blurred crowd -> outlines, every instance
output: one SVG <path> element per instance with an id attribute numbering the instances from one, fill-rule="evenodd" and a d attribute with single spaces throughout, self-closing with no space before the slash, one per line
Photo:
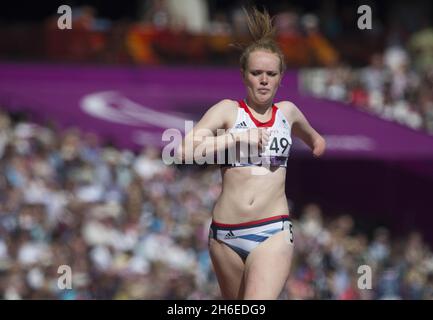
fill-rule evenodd
<path id="1" fill-rule="evenodd" d="M 74 129 L 62 130 L 33 123 L 12 114 L 0 112 L 0 295 L 2 299 L 217 299 L 221 297 L 208 253 L 207 241 L 211 210 L 221 190 L 221 179 L 218 169 L 187 166 L 164 166 L 158 150 L 148 147 L 138 154 L 104 145 L 97 136 Z M 392 238 L 389 230 L 382 226 L 369 230 L 359 230 L 355 218 L 349 215 L 333 216 L 323 213 L 319 205 L 313 203 L 291 211 L 295 227 L 295 253 L 290 276 L 279 299 L 433 299 L 433 255 L 421 234 L 414 232 L 403 238 Z M 371 290 L 358 290 L 358 267 L 366 264 L 372 271 Z M 59 278 L 64 274 L 59 266 L 70 266 L 72 273 L 72 289 L 60 289 Z"/>
<path id="2" fill-rule="evenodd" d="M 411 35 L 405 44 L 393 43 L 383 52 L 372 55 L 370 64 L 363 68 L 355 68 L 343 63 L 331 68 L 327 68 L 304 70 L 301 75 L 301 85 L 303 90 L 320 97 L 349 103 L 361 109 L 369 111 L 385 119 L 396 121 L 415 129 L 421 129 L 433 135 L 433 26 L 426 24 L 425 27 Z"/>
<path id="3" fill-rule="evenodd" d="M 186 9 L 182 12 L 173 1 L 165 0 L 158 0 L 150 3 L 141 21 L 132 26 L 128 32 L 126 39 L 127 48 L 134 61 L 140 63 L 168 63 L 178 61 L 198 63 L 227 64 L 237 64 L 240 51 L 235 49 L 237 45 L 242 45 L 250 41 L 246 17 L 241 5 L 235 6 L 229 11 L 218 11 L 209 16 L 205 1 L 189 1 L 191 8 L 197 6 L 197 10 Z M 289 67 L 316 66 L 328 66 L 336 63 L 339 56 L 337 51 L 324 35 L 319 27 L 319 20 L 317 16 L 312 14 L 301 14 L 295 10 L 286 9 L 279 12 L 275 15 L 274 22 L 276 29 L 276 38 L 282 49 Z"/>
<path id="4" fill-rule="evenodd" d="M 418 232 L 411 232 L 404 238 L 393 238 L 387 228 L 382 226 L 377 227 L 370 231 L 359 230 L 356 225 L 356 219 L 349 215 L 343 215 L 330 219 L 326 219 L 317 203 L 305 206 L 297 223 L 295 259 L 292 268 L 292 273 L 286 285 L 286 297 L 292 299 L 339 299 L 343 300 L 368 299 L 398 300 L 403 299 L 433 299 L 433 254 Z M 365 278 L 371 272 L 371 279 Z"/>
<path id="5" fill-rule="evenodd" d="M 212 11 L 207 0 L 187 0 L 182 2 L 170 0 L 152 0 L 142 2 L 141 8 L 137 8 L 135 20 L 129 17 L 115 21 L 99 16 L 96 8 L 88 5 L 72 8 L 72 30 L 59 30 L 58 24 L 59 14 L 55 14 L 45 20 L 42 25 L 32 26 L 32 30 L 41 28 L 35 36 L 41 38 L 38 44 L 26 41 L 22 44 L 9 39 L 8 33 L 3 34 L 8 45 L 0 45 L 0 57 L 10 51 L 15 59 L 22 55 L 38 55 L 35 51 L 38 47 L 40 58 L 53 62 L 80 62 L 145 65 L 175 64 L 208 65 L 237 65 L 240 53 L 239 47 L 250 42 L 245 13 L 241 2 L 223 10 Z M 335 64 L 339 57 L 338 51 L 324 34 L 319 25 L 319 17 L 311 13 L 304 13 L 288 8 L 277 12 L 274 20 L 277 31 L 276 37 L 283 50 L 289 67 L 316 66 L 327 66 Z M 17 32 L 10 31 L 11 36 L 17 37 Z M 26 52 L 24 47 L 27 42 L 28 47 Z"/>

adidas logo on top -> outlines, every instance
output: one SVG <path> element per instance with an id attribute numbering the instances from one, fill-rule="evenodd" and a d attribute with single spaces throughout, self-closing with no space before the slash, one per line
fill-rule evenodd
<path id="1" fill-rule="evenodd" d="M 229 239 L 236 238 L 236 237 L 232 231 L 231 230 L 225 235 L 224 239 Z"/>
<path id="2" fill-rule="evenodd" d="M 236 124 L 235 128 L 247 128 L 247 123 L 246 125 L 245 121 L 241 121 L 243 122 Z"/>

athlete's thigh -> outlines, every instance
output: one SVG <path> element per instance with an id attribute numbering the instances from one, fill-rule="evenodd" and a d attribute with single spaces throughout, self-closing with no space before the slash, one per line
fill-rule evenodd
<path id="1" fill-rule="evenodd" d="M 283 230 L 269 238 L 252 250 L 247 259 L 245 265 L 245 288 L 244 299 L 277 299 L 289 275 L 290 268 L 293 251 L 293 245 L 290 239 L 291 235 L 290 230 Z"/>
<path id="2" fill-rule="evenodd" d="M 222 297 L 225 299 L 238 299 L 243 297 L 243 292 L 244 288 L 243 284 L 244 262 L 236 252 L 223 243 L 211 238 L 209 241 L 209 249 L 210 255 L 218 281 L 221 291 Z"/>

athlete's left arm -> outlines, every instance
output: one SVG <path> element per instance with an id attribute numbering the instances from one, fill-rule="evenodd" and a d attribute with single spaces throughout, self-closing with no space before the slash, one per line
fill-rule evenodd
<path id="1" fill-rule="evenodd" d="M 285 104 L 288 108 L 284 108 L 289 112 L 289 119 L 292 119 L 292 135 L 296 136 L 306 143 L 312 150 L 314 156 L 319 157 L 323 155 L 325 151 L 326 147 L 326 142 L 324 138 L 313 128 L 311 126 L 306 118 L 298 108 L 294 104 L 290 102 L 286 102 Z"/>

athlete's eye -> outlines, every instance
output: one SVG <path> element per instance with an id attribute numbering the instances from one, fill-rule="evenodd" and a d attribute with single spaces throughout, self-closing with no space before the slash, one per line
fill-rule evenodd
<path id="1" fill-rule="evenodd" d="M 257 76 L 261 74 L 261 71 L 260 71 L 254 70 L 256 71 L 251 71 L 251 73 L 253 76 Z"/>
<path id="2" fill-rule="evenodd" d="M 267 75 L 273 77 L 277 76 L 278 73 L 274 72 L 267 72 Z"/>

